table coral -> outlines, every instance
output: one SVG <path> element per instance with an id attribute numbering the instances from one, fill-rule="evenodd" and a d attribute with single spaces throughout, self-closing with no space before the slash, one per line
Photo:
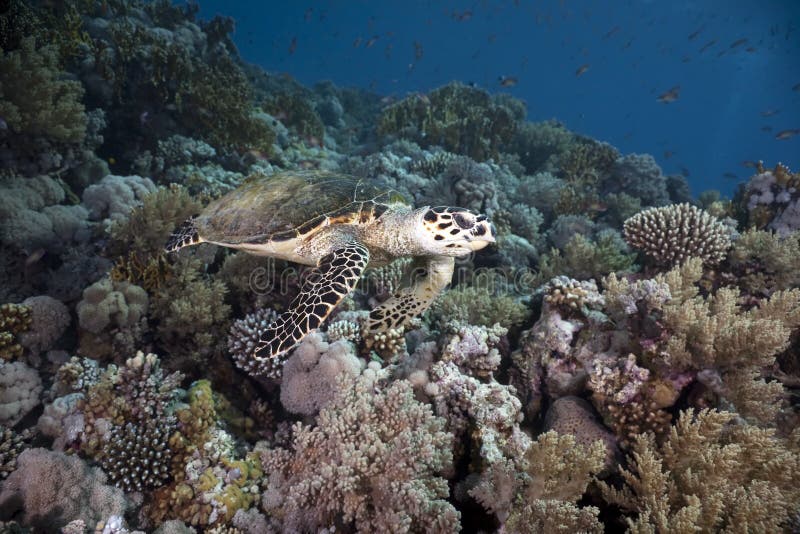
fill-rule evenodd
<path id="1" fill-rule="evenodd" d="M 715 265 L 724 259 L 731 244 L 731 230 L 709 213 L 687 203 L 647 209 L 626 220 L 624 224 L 624 236 L 629 245 L 643 252 L 647 258 L 662 267 L 671 267 L 679 264 L 691 257 L 699 257 L 708 265 Z"/>
<path id="2" fill-rule="evenodd" d="M 284 529 L 314 530 L 331 526 L 340 522 L 354 526 L 359 532 L 393 532 L 415 530 L 434 532 L 456 532 L 459 528 L 459 513 L 445 500 L 449 493 L 447 482 L 436 475 L 450 468 L 452 436 L 444 430 L 444 421 L 432 414 L 429 407 L 416 401 L 409 381 L 401 380 L 387 384 L 376 381 L 375 370 L 368 368 L 356 382 L 343 382 L 333 401 L 319 413 L 315 427 L 298 424 L 293 426 L 292 449 L 269 449 L 261 453 L 264 469 L 271 474 L 262 502 L 267 512 L 282 519 Z"/>

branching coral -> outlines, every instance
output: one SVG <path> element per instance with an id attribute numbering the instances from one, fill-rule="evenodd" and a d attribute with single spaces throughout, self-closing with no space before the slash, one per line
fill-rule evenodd
<path id="1" fill-rule="evenodd" d="M 782 391 L 781 383 L 765 381 L 761 376 L 762 369 L 773 365 L 776 355 L 787 348 L 792 331 L 800 325 L 800 290 L 780 291 L 773 294 L 770 299 L 761 301 L 758 307 L 744 312 L 738 302 L 739 293 L 736 289 L 723 288 L 707 299 L 700 297 L 694 283 L 699 279 L 701 271 L 700 261 L 695 259 L 665 275 L 663 279 L 669 286 L 673 298 L 664 307 L 663 321 L 670 335 L 663 347 L 660 357 L 672 368 L 711 369 L 720 376 L 723 384 L 716 392 L 733 403 L 741 414 L 762 421 L 768 421 L 774 417 Z"/>
<path id="2" fill-rule="evenodd" d="M 734 414 L 705 410 L 696 414 L 683 412 L 664 444 L 657 446 L 652 436 L 642 435 L 637 438 L 629 467 L 620 471 L 626 483 L 620 490 L 601 483 L 605 499 L 638 516 L 626 518 L 630 531 L 638 533 L 699 532 L 779 532 L 786 526 L 800 499 L 796 481 L 800 473 L 800 451 L 775 436 L 774 431 L 745 425 L 732 424 Z"/>
<path id="3" fill-rule="evenodd" d="M 635 255 L 629 253 L 617 232 L 611 230 L 599 233 L 595 241 L 578 234 L 571 237 L 564 247 L 563 252 L 555 248 L 541 258 L 539 264 L 539 271 L 535 276 L 533 284 L 540 284 L 556 276 L 563 275 L 583 280 L 593 278 L 597 279 L 614 272 L 624 272 L 632 270 Z"/>
<path id="4" fill-rule="evenodd" d="M 343 382 L 333 401 L 319 412 L 316 428 L 298 424 L 293 427 L 292 449 L 270 449 L 261 453 L 265 470 L 272 473 L 261 504 L 269 513 L 283 520 L 283 528 L 289 530 L 314 530 L 340 523 L 354 526 L 359 532 L 389 532 L 423 530 L 431 532 L 456 532 L 459 527 L 459 513 L 445 500 L 449 493 L 446 481 L 436 475 L 450 468 L 452 436 L 444 431 L 444 421 L 432 414 L 429 407 L 416 401 L 409 381 L 401 380 L 385 385 L 376 380 L 376 371 L 369 367 L 354 384 L 351 379 Z"/>
<path id="5" fill-rule="evenodd" d="M 751 229 L 741 234 L 734 244 L 728 257 L 728 266 L 736 283 L 744 293 L 764 297 L 777 290 L 783 290 L 800 286 L 800 267 L 797 262 L 800 257 L 800 232 L 781 236 L 773 232 Z"/>
<path id="6" fill-rule="evenodd" d="M 23 348 L 18 339 L 17 336 L 30 328 L 31 322 L 31 309 L 26 306 L 17 304 L 7 303 L 0 306 L 0 360 L 12 360 L 21 356 L 23 352 Z"/>
<path id="7" fill-rule="evenodd" d="M 587 447 L 579 445 L 571 434 L 561 435 L 551 431 L 539 436 L 525 452 L 526 472 L 519 496 L 512 509 L 505 526 L 508 532 L 523 533 L 551 532 L 568 534 L 574 532 L 604 532 L 598 517 L 599 509 L 592 507 L 580 507 L 576 504 L 582 497 L 594 475 L 601 470 L 606 452 L 603 443 L 598 441 Z"/>
<path id="8" fill-rule="evenodd" d="M 700 257 L 707 265 L 715 265 L 724 259 L 731 243 L 730 230 L 717 219 L 706 212 L 690 204 L 686 203 L 644 210 L 624 222 L 624 237 L 631 246 L 642 251 L 647 257 L 659 266 L 666 267 L 677 265 L 691 257 Z"/>
<path id="9" fill-rule="evenodd" d="M 506 328 L 519 327 L 528 317 L 530 312 L 524 304 L 512 296 L 505 294 L 496 294 L 491 288 L 483 285 L 460 286 L 445 293 L 436 300 L 431 307 L 429 314 L 437 323 L 440 327 L 444 327 L 448 322 L 453 321 L 491 327 L 497 323 Z"/>
<path id="10" fill-rule="evenodd" d="M 0 59 L 0 114 L 10 129 L 17 135 L 24 136 L 29 139 L 33 137 L 45 137 L 54 141 L 77 144 L 82 141 L 86 132 L 87 119 L 81 101 L 83 90 L 80 83 L 63 79 L 58 67 L 58 58 L 55 48 L 46 46 L 37 47 L 33 36 L 21 41 L 19 50 L 2 53 Z"/>
<path id="11" fill-rule="evenodd" d="M 520 162 L 528 173 L 539 172 L 548 160 L 565 152 L 575 143 L 576 136 L 561 124 L 556 121 L 552 120 L 536 123 L 525 122 L 519 125 L 513 139 L 510 150 L 519 155 Z"/>
<path id="12" fill-rule="evenodd" d="M 439 145 L 448 151 L 466 155 L 478 161 L 482 161 L 497 156 L 502 145 L 511 141 L 516 125 L 513 113 L 507 108 L 492 101 L 491 96 L 485 91 L 454 82 L 439 88 L 426 95 L 413 95 L 385 109 L 380 120 L 379 129 L 382 133 L 396 135 L 414 140 L 424 147 Z"/>
<path id="13" fill-rule="evenodd" d="M 28 448 L 30 442 L 34 434 L 32 430 L 28 429 L 18 432 L 0 425 L 0 481 L 8 477 L 17 467 L 17 458 L 21 452 Z"/>

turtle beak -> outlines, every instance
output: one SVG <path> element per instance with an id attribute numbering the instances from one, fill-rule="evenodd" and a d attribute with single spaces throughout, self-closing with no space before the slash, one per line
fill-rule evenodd
<path id="1" fill-rule="evenodd" d="M 496 242 L 496 231 L 493 225 L 487 219 L 485 215 L 479 215 L 477 218 L 474 226 L 470 233 L 470 248 L 473 250 L 478 250 L 488 245 Z"/>

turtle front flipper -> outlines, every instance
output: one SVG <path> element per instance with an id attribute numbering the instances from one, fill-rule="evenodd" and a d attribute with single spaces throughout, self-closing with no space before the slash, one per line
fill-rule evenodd
<path id="1" fill-rule="evenodd" d="M 386 301 L 371 311 L 366 326 L 367 331 L 378 332 L 401 327 L 415 317 L 423 313 L 432 303 L 440 292 L 450 283 L 454 270 L 455 259 L 452 257 L 434 256 L 428 258 L 425 275 L 415 280 L 414 284 L 410 287 L 402 289 Z"/>
<path id="2" fill-rule="evenodd" d="M 202 242 L 197 227 L 195 218 L 191 218 L 186 221 L 172 233 L 165 247 L 165 252 L 174 252 L 184 247 L 197 244 Z"/>
<path id="3" fill-rule="evenodd" d="M 369 251 L 361 243 L 352 242 L 323 257 L 305 283 L 301 293 L 296 297 L 287 311 L 282 314 L 262 333 L 254 354 L 256 359 L 276 358 L 292 348 L 308 334 L 319 327 L 336 306 L 354 289 L 369 261 Z"/>

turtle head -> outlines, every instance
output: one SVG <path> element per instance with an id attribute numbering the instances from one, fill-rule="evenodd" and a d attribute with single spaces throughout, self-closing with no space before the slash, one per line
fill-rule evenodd
<path id="1" fill-rule="evenodd" d="M 423 228 L 423 247 L 431 253 L 449 256 L 463 256 L 483 248 L 489 244 L 495 242 L 495 231 L 493 226 L 487 219 L 485 215 L 476 214 L 464 208 L 448 207 L 426 207 L 418 210 Z"/>

